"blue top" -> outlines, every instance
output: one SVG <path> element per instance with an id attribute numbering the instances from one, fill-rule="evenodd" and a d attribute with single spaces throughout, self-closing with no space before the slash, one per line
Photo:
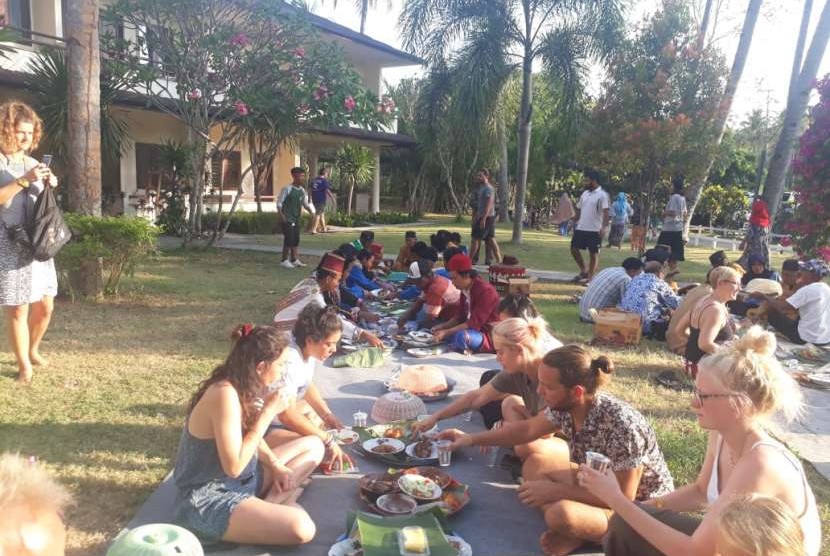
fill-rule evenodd
<path id="1" fill-rule="evenodd" d="M 316 176 L 311 182 L 310 186 L 312 201 L 315 205 L 326 203 L 327 193 L 331 188 L 330 182 L 325 178 L 321 176 Z"/>
<path id="2" fill-rule="evenodd" d="M 352 291 L 355 285 L 365 290 L 373 290 L 380 289 L 380 285 L 374 281 L 367 278 L 364 273 L 362 267 L 358 265 L 354 265 L 350 270 L 346 280 L 346 286 Z"/>
<path id="3" fill-rule="evenodd" d="M 449 279 L 450 275 L 449 271 L 445 268 L 438 268 L 433 271 L 434 275 L 442 276 Z"/>

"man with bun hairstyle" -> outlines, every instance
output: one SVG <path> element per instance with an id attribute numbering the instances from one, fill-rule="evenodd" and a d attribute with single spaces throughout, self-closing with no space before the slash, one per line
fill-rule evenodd
<path id="1" fill-rule="evenodd" d="M 544 356 L 538 370 L 538 393 L 546 407 L 530 419 L 506 423 L 499 429 L 469 435 L 455 428 L 444 432 L 438 437 L 452 440 L 451 450 L 467 446 L 512 446 L 530 443 L 554 433 L 558 436 L 546 442 L 556 444 L 556 448 L 529 455 L 523 466 L 523 482 L 518 491 L 520 502 L 543 511 L 548 530 L 541 535 L 540 543 L 544 553 L 562 555 L 570 553 L 587 541 L 600 542 L 607 529 L 611 513 L 603 501 L 577 484 L 576 472 L 586 461 L 588 452 L 600 453 L 610 459 L 609 469 L 627 500 L 643 501 L 671 492 L 673 481 L 657 442 L 655 433 L 644 416 L 624 401 L 598 390 L 608 382 L 614 369 L 613 363 L 605 355 L 592 359 L 591 354 L 579 345 L 568 345 L 550 351 Z"/>
<path id="2" fill-rule="evenodd" d="M 499 303 L 499 296 L 495 289 L 489 282 L 484 280 L 472 268 L 472 261 L 467 255 L 457 254 L 450 259 L 447 268 L 450 272 L 450 278 L 454 286 L 461 291 L 461 310 L 459 316 L 445 323 L 433 327 L 432 331 L 437 341 L 445 341 L 455 350 L 463 352 L 488 353 L 494 352 L 491 334 L 493 325 L 499 321 L 498 307 Z"/>

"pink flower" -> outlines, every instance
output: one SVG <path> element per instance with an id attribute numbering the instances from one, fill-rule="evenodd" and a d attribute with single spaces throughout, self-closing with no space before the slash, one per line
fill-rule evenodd
<path id="1" fill-rule="evenodd" d="M 313 98 L 318 101 L 324 99 L 328 96 L 328 90 L 325 85 L 321 85 L 313 92 Z"/>
<path id="2" fill-rule="evenodd" d="M 305 49 L 302 47 L 298 47 L 294 49 L 294 54 L 299 58 L 304 58 L 306 53 Z"/>
<path id="3" fill-rule="evenodd" d="M 311 108 L 309 104 L 306 103 L 302 103 L 298 108 L 298 113 L 302 115 L 304 115 L 310 112 Z"/>
<path id="4" fill-rule="evenodd" d="M 781 245 L 785 247 L 791 246 L 793 242 L 792 241 L 791 237 L 787 236 L 786 236 L 782 238 L 781 237 L 780 244 Z"/>
<path id="5" fill-rule="evenodd" d="M 348 111 L 350 112 L 354 110 L 356 106 L 356 102 L 354 98 L 350 95 L 344 99 L 344 108 Z"/>
<path id="6" fill-rule="evenodd" d="M 249 108 L 247 104 L 241 100 L 234 101 L 234 106 L 238 115 L 245 116 L 249 114 Z"/>
<path id="7" fill-rule="evenodd" d="M 243 33 L 238 33 L 230 39 L 230 44 L 234 46 L 241 47 L 243 48 L 249 46 L 251 43 L 250 39 Z"/>
<path id="8" fill-rule="evenodd" d="M 821 247 L 816 250 L 817 254 L 824 260 L 830 262 L 830 246 L 823 246 L 825 247 Z"/>
<path id="9" fill-rule="evenodd" d="M 187 96 L 188 100 L 198 100 L 202 97 L 202 93 L 200 89 L 196 88 L 189 92 Z"/>

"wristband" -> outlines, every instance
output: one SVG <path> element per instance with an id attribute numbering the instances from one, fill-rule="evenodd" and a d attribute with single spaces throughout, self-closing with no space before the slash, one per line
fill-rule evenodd
<path id="1" fill-rule="evenodd" d="M 15 180 L 15 183 L 22 189 L 27 189 L 30 185 L 29 181 L 22 177 L 20 177 Z"/>

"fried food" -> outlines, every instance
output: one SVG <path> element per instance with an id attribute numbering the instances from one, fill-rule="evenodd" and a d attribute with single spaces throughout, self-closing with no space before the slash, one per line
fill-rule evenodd
<path id="1" fill-rule="evenodd" d="M 405 431 L 401 428 L 397 427 L 393 427 L 385 431 L 384 437 L 388 438 L 399 439 L 405 436 Z"/>
<path id="2" fill-rule="evenodd" d="M 432 456 L 433 448 L 433 442 L 430 440 L 423 440 L 418 442 L 413 449 L 415 456 L 422 459 L 427 459 Z"/>

